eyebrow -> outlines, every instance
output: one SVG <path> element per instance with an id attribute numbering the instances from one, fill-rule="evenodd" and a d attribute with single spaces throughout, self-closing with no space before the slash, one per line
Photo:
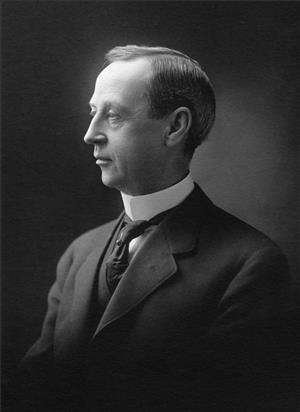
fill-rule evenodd
<path id="1" fill-rule="evenodd" d="M 131 112 L 124 106 L 117 102 L 113 101 L 107 101 L 103 103 L 103 110 L 107 110 L 111 108 L 115 108 L 120 111 L 127 113 Z M 92 110 L 93 109 L 97 109 L 97 107 L 93 101 L 91 100 L 90 99 L 89 104 Z"/>

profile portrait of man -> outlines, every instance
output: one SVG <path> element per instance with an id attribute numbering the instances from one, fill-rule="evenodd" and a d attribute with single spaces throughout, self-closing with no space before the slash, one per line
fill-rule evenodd
<path id="1" fill-rule="evenodd" d="M 56 279 L 48 294 L 48 307 L 40 337 L 27 353 L 20 367 L 20 403 L 24 411 L 154 412 L 159 411 L 290 411 L 294 401 L 293 341 L 290 325 L 293 315 L 293 291 L 286 258 L 276 244 L 261 232 L 216 206 L 193 180 L 189 167 L 195 150 L 206 139 L 213 125 L 216 111 L 215 94 L 210 80 L 198 62 L 181 52 L 169 48 L 128 45 L 115 47 L 106 54 L 104 65 L 97 78 L 94 92 L 90 99 L 91 121 L 83 141 L 93 147 L 93 156 L 104 185 L 120 191 L 125 211 L 115 220 L 84 234 L 71 243 L 58 263 Z"/>

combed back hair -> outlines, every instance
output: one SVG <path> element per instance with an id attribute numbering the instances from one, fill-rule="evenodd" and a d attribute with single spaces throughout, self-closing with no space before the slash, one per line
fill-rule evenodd
<path id="1" fill-rule="evenodd" d="M 213 125 L 215 117 L 215 96 L 210 80 L 197 61 L 182 53 L 172 49 L 161 47 L 153 47 L 130 45 L 125 46 L 119 46 L 112 49 L 105 55 L 105 60 L 103 68 L 116 61 L 128 61 L 143 57 L 148 58 L 151 64 L 153 75 L 150 79 L 147 92 L 150 108 L 150 115 L 152 118 L 159 119 L 169 114 L 179 107 L 183 106 L 190 109 L 192 116 L 192 124 L 186 140 L 185 151 L 188 156 L 192 157 L 195 149 L 204 141 Z"/>

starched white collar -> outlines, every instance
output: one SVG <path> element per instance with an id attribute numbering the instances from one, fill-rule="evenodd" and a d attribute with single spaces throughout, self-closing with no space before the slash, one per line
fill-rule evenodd
<path id="1" fill-rule="evenodd" d="M 124 206 L 125 212 L 132 220 L 148 220 L 157 215 L 180 204 L 191 192 L 194 187 L 194 183 L 190 173 L 186 177 L 176 184 L 160 191 L 145 195 L 137 196 L 131 196 L 121 192 L 121 194 Z"/>

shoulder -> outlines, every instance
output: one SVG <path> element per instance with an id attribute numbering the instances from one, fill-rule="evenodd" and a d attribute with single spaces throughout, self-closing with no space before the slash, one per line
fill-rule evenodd
<path id="1" fill-rule="evenodd" d="M 279 250 L 278 245 L 267 235 L 259 229 L 218 207 L 213 204 L 211 214 L 211 224 L 215 231 L 215 233 L 219 238 L 220 241 L 228 242 L 232 246 L 236 246 L 242 250 L 247 249 L 268 248 L 274 248 Z"/>
<path id="2" fill-rule="evenodd" d="M 257 290 L 264 291 L 267 296 L 273 293 L 281 293 L 279 289 L 292 291 L 293 281 L 286 256 L 278 245 L 268 236 L 258 229 L 225 211 L 219 207 L 213 206 L 211 225 L 212 229 L 210 232 L 211 239 L 206 239 L 209 244 L 209 249 L 205 255 L 206 259 L 210 259 L 214 255 L 213 264 L 216 269 L 218 279 L 224 280 L 230 291 L 234 291 L 234 293 L 241 288 L 254 288 L 253 292 Z"/>
<path id="3" fill-rule="evenodd" d="M 231 274 L 238 273 L 245 265 L 258 263 L 265 265 L 266 272 L 277 265 L 281 267 L 286 273 L 288 270 L 288 264 L 286 258 L 278 245 L 267 235 L 257 228 L 220 208 L 212 203 L 207 206 L 205 217 L 200 218 L 199 224 L 195 220 L 194 222 L 198 227 L 198 241 L 194 258 L 201 266 L 205 263 L 207 267 L 214 268 L 226 277 L 226 274 Z"/>
<path id="4" fill-rule="evenodd" d="M 118 221 L 118 218 L 108 222 L 98 227 L 92 229 L 82 234 L 73 241 L 70 246 L 74 249 L 74 251 L 78 252 L 82 250 L 87 250 L 94 248 L 97 244 L 105 239 L 110 236 Z"/>
<path id="5" fill-rule="evenodd" d="M 197 184 L 195 189 L 185 204 L 183 204 L 181 209 L 185 216 L 182 221 L 192 220 L 193 226 L 193 230 L 198 229 L 200 243 L 206 247 L 212 246 L 217 250 L 226 253 L 234 252 L 241 255 L 250 255 L 256 251 L 261 249 L 270 248 L 279 252 L 280 250 L 273 240 L 259 229 L 231 214 L 214 204 Z"/>
<path id="6" fill-rule="evenodd" d="M 72 242 L 67 248 L 59 260 L 57 265 L 58 277 L 60 273 L 66 274 L 71 268 L 75 269 L 81 265 L 86 259 L 92 251 L 98 248 L 100 253 L 103 248 L 110 237 L 112 233 L 118 222 L 118 219 L 115 219 L 100 226 L 86 232 L 81 235 L 74 240 Z"/>

